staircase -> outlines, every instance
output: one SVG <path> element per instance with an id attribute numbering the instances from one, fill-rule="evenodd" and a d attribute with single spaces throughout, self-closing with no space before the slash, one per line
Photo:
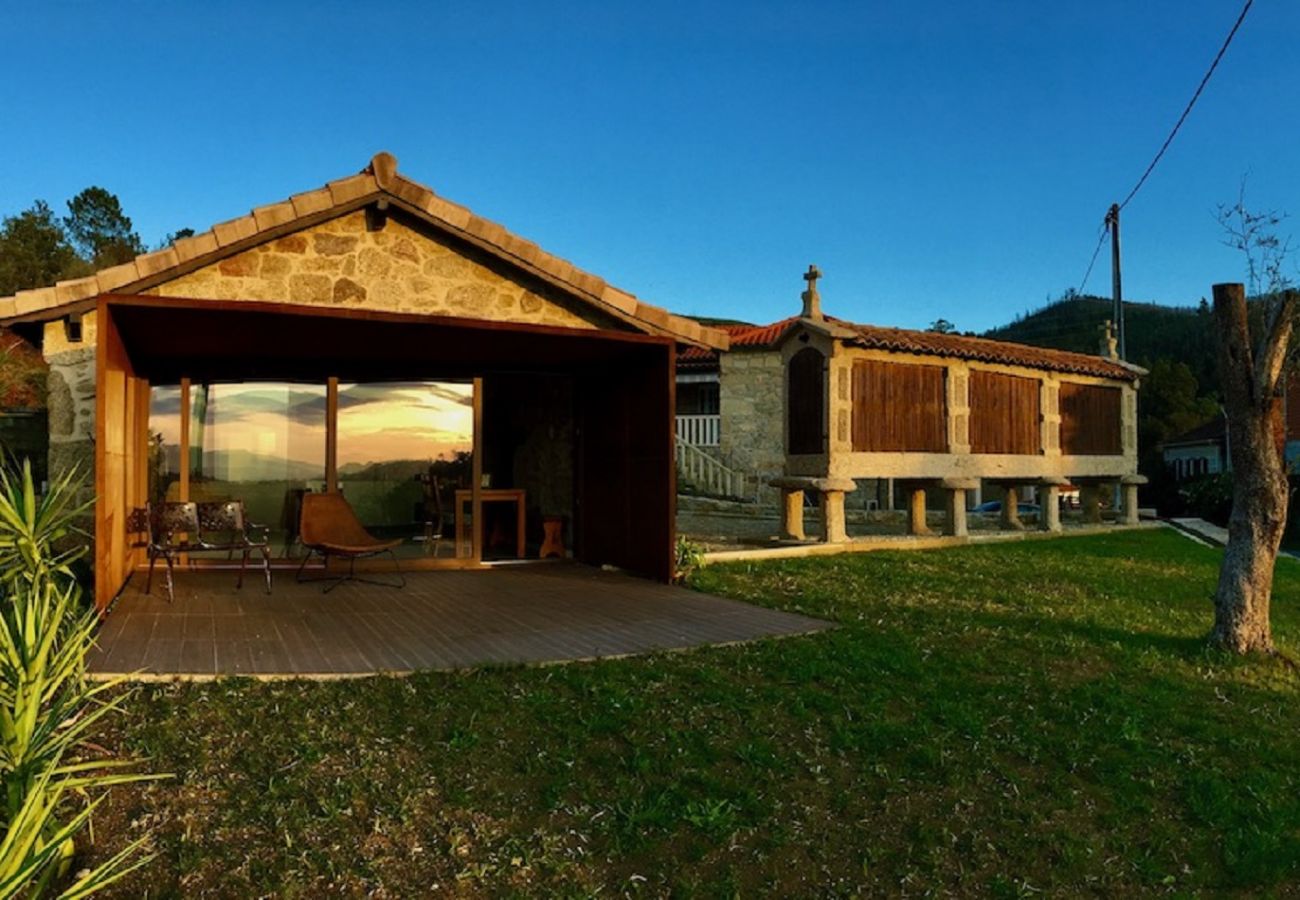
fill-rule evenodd
<path id="1" fill-rule="evenodd" d="M 688 488 L 699 494 L 715 497 L 754 502 L 757 498 L 759 483 L 756 477 L 731 469 L 709 451 L 684 440 L 679 436 L 675 443 L 675 452 L 679 483 L 679 489 Z"/>

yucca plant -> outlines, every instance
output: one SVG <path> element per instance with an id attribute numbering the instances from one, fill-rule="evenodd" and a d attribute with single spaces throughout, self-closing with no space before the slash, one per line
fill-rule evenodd
<path id="1" fill-rule="evenodd" d="M 30 461 L 24 461 L 18 474 L 12 471 L 0 461 L 0 589 L 11 591 L 17 582 L 32 584 L 57 576 L 73 577 L 72 564 L 87 552 L 83 539 L 89 537 L 78 523 L 93 506 L 93 501 L 77 502 L 83 477 L 74 467 L 52 482 L 44 495 L 36 491 Z"/>
<path id="2" fill-rule="evenodd" d="M 75 834 L 88 825 L 91 814 L 111 785 L 157 777 L 126 771 L 135 761 L 91 758 L 85 740 L 103 718 L 119 708 L 128 697 L 117 682 L 90 683 L 84 666 L 97 629 L 97 613 L 86 605 L 70 567 L 84 549 L 59 550 L 55 545 L 79 532 L 74 520 L 86 511 L 73 500 L 81 483 L 74 475 L 58 479 L 44 497 L 38 497 L 27 465 L 20 476 L 0 474 L 0 806 L 5 832 L 0 844 L 0 900 L 13 896 L 44 897 L 65 877 L 73 859 Z M 63 889 L 60 896 L 81 897 L 108 885 L 147 860 L 139 840 Z"/>

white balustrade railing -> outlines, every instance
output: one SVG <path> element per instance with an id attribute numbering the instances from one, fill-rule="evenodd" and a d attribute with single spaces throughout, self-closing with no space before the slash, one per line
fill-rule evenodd
<path id="1" fill-rule="evenodd" d="M 684 443 L 693 445 L 697 447 L 716 447 L 720 445 L 720 414 L 710 415 L 676 415 L 676 435 L 678 443 Z"/>
<path id="2" fill-rule="evenodd" d="M 756 480 L 730 468 L 705 451 L 694 445 L 678 440 L 675 445 L 677 466 L 680 477 L 702 493 L 712 496 L 749 500 L 754 500 L 757 487 Z"/>

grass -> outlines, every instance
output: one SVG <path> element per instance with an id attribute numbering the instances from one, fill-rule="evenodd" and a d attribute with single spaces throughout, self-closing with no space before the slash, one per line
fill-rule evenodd
<path id="1" fill-rule="evenodd" d="M 147 687 L 101 741 L 149 757 L 153 769 L 177 773 L 176 781 L 115 790 L 90 855 L 100 859 L 146 826 L 157 829 L 161 857 L 121 889 L 120 896 L 678 895 L 682 896 L 916 894 L 1290 894 L 1300 888 L 1300 680 L 1279 662 L 1241 662 L 1204 649 L 1218 554 L 1162 531 L 707 568 L 695 577 L 700 589 L 833 619 L 842 627 L 818 635 L 655 657 L 536 669 L 515 668 L 326 684 L 229 682 Z M 1300 565 L 1284 559 L 1276 583 L 1274 625 L 1283 648 L 1300 649 Z"/>

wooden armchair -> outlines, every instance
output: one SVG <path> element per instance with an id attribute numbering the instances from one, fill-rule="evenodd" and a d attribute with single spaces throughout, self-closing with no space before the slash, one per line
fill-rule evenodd
<path id="1" fill-rule="evenodd" d="M 333 582 L 324 590 L 325 594 L 345 581 L 352 580 L 392 587 L 405 587 L 405 581 L 393 549 L 401 544 L 401 539 L 387 540 L 375 538 L 364 527 L 343 495 L 337 492 L 305 494 L 302 498 L 300 529 L 300 539 L 307 551 L 297 573 L 297 581 L 328 581 Z M 386 554 L 391 555 L 399 583 L 361 578 L 356 575 L 355 560 Z M 307 564 L 313 555 L 319 555 L 324 559 L 327 575 L 323 578 L 304 578 L 303 574 Z M 329 560 L 334 557 L 348 559 L 347 575 L 328 575 Z"/>

